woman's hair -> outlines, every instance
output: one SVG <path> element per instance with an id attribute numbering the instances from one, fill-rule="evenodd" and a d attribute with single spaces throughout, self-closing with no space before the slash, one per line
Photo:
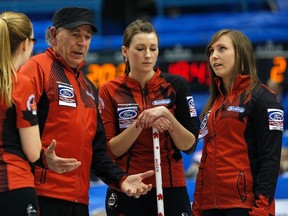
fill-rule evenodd
<path id="1" fill-rule="evenodd" d="M 31 37 L 33 29 L 32 24 L 30 20 L 26 15 L 22 13 L 10 12 L 4 12 L 0 14 L 0 62 L 1 60 L 0 67 L 0 95 L 1 101 L 10 107 L 12 104 L 12 94 L 13 86 L 12 75 L 16 76 L 16 70 L 13 65 L 12 58 L 20 44 L 24 40 Z"/>
<path id="2" fill-rule="evenodd" d="M 126 47 L 127 48 L 129 48 L 132 40 L 135 35 L 141 33 L 155 33 L 157 37 L 157 38 L 159 42 L 159 38 L 157 33 L 155 29 L 151 23 L 150 22 L 138 19 L 132 22 L 125 28 L 123 36 L 123 40 L 122 45 Z M 130 70 L 130 67 L 129 60 L 124 58 L 126 65 L 124 74 L 129 74 Z"/>
<path id="3" fill-rule="evenodd" d="M 210 64 L 210 48 L 221 36 L 225 35 L 231 38 L 232 42 L 235 52 L 235 65 L 234 69 L 233 74 L 230 81 L 232 88 L 236 78 L 238 74 L 246 75 L 250 75 L 250 85 L 246 92 L 246 97 L 254 89 L 258 87 L 260 83 L 260 81 L 257 76 L 256 63 L 253 48 L 251 43 L 247 36 L 243 33 L 241 31 L 229 29 L 223 29 L 218 31 L 213 35 L 208 44 L 206 49 L 206 53 L 208 66 L 210 73 L 210 82 L 211 80 L 210 89 L 210 96 L 200 115 L 201 120 L 207 112 L 211 109 L 215 100 L 220 93 L 214 80 L 215 77 L 217 77 Z"/>

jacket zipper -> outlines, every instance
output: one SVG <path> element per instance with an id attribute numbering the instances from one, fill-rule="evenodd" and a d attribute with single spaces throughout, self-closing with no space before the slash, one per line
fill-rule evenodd
<path id="1" fill-rule="evenodd" d="M 212 118 L 213 118 L 213 125 L 212 127 L 213 131 L 213 135 L 211 139 L 211 140 L 214 144 L 213 151 L 213 174 L 214 178 L 213 179 L 214 187 L 213 194 L 214 192 L 215 202 L 216 208 L 218 208 L 218 202 L 216 190 L 216 166 L 216 142 L 217 142 L 215 138 L 216 138 L 216 134 L 215 130 L 216 126 L 216 114 L 218 111 L 220 112 L 224 103 L 224 100 L 226 99 L 223 99 L 221 104 L 216 108 Z M 220 114 L 219 112 L 218 115 Z M 213 138 L 213 142 L 212 140 Z"/>
<path id="2" fill-rule="evenodd" d="M 76 181 L 77 182 L 76 189 L 77 192 L 76 193 L 75 202 L 78 203 L 79 194 L 81 193 L 80 189 L 81 190 L 79 178 L 80 178 L 79 175 L 81 175 L 80 172 L 81 169 L 78 169 L 76 177 L 77 178 Z M 78 89 L 77 87 L 77 95 L 79 96 L 78 99 L 81 100 L 80 91 L 81 85 L 78 78 L 79 78 L 79 76 L 75 76 L 75 78 L 77 85 Z M 81 161 L 84 157 L 84 148 L 83 143 L 83 137 L 85 137 L 85 135 L 83 135 L 81 139 L 82 141 L 80 144 L 81 146 Z M 81 108 L 81 112 L 83 113 L 82 117 L 83 115 L 84 117 L 83 108 Z M 77 105 L 75 106 L 79 105 L 78 106 L 80 105 L 79 102 L 76 101 Z M 83 122 L 81 123 L 85 125 L 85 122 L 81 121 Z M 84 133 L 87 131 L 83 131 Z M 85 144 L 85 139 L 84 142 Z M 82 119 L 83 121 L 83 118 Z"/>
<path id="3" fill-rule="evenodd" d="M 147 109 L 146 96 L 148 96 L 148 91 L 147 86 L 146 84 L 144 88 L 143 88 L 140 86 L 141 91 L 142 95 L 142 100 L 143 110 Z"/>

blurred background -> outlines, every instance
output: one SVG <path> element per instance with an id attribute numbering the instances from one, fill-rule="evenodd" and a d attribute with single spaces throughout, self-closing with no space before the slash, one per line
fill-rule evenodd
<path id="1" fill-rule="evenodd" d="M 66 6 L 76 6 L 87 7 L 93 10 L 95 14 L 95 24 L 98 28 L 98 32 L 93 38 L 84 71 L 95 85 L 97 87 L 107 80 L 112 79 L 123 73 L 124 69 L 123 58 L 121 54 L 122 38 L 123 31 L 127 24 L 138 18 L 152 22 L 158 32 L 160 39 L 159 47 L 160 51 L 157 63 L 163 72 L 178 74 L 186 78 L 190 85 L 199 115 L 208 97 L 208 90 L 210 82 L 206 64 L 205 49 L 208 42 L 213 33 L 222 28 L 231 28 L 241 30 L 250 38 L 254 47 L 259 76 L 262 82 L 265 83 L 277 93 L 284 107 L 285 113 L 283 144 L 281 163 L 281 169 L 276 192 L 276 212 L 278 216 L 288 215 L 288 129 L 288 71 L 287 67 L 288 55 L 288 0 L 61 0 L 0 0 L 0 12 L 12 10 L 26 13 L 34 23 L 35 37 L 39 40 L 34 48 L 34 54 L 42 52 L 46 50 L 45 34 L 46 30 L 51 24 L 52 16 L 55 11 Z M 96 177 L 92 175 L 90 194 L 90 213 L 94 216 L 105 215 L 104 206 L 106 186 Z M 201 155 L 202 141 L 199 141 L 196 152 L 191 155 L 183 155 L 189 193 L 192 202 L 199 159 Z"/>

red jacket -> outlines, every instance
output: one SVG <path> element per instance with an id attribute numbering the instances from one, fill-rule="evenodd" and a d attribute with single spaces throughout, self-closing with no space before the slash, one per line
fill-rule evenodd
<path id="1" fill-rule="evenodd" d="M 56 153 L 59 157 L 75 158 L 81 161 L 81 166 L 75 170 L 64 174 L 57 174 L 52 171 L 43 169 L 36 167 L 35 174 L 35 184 L 38 195 L 88 204 L 88 192 L 90 185 L 90 167 L 105 183 L 119 186 L 119 181 L 126 174 L 120 170 L 106 154 L 105 131 L 97 108 L 98 105 L 96 88 L 81 71 L 84 62 L 74 69 L 70 68 L 50 47 L 46 52 L 32 57 L 22 68 L 21 72 L 27 74 L 33 79 L 36 90 L 36 100 L 38 108 L 38 115 L 42 144 L 46 148 L 54 138 L 57 142 Z"/>
<path id="2" fill-rule="evenodd" d="M 156 69 L 155 74 L 151 80 L 147 82 L 146 86 L 143 90 L 139 83 L 125 74 L 100 86 L 99 91 L 101 114 L 105 127 L 107 135 L 107 142 L 126 128 L 134 121 L 143 110 L 161 105 L 166 106 L 181 124 L 194 134 L 197 140 L 199 132 L 196 119 L 196 110 L 193 98 L 190 91 L 188 83 L 183 77 L 173 75 L 166 73 L 161 73 L 160 69 Z M 110 155 L 120 167 L 128 173 L 133 174 L 151 169 L 154 170 L 154 156 L 153 151 L 152 128 L 143 130 L 129 151 L 120 157 L 115 157 L 110 150 L 109 147 L 107 148 Z M 180 187 L 186 185 L 181 153 L 174 144 L 172 139 L 168 133 L 160 133 L 161 164 L 163 187 Z M 154 188 L 155 186 L 155 175 L 145 180 L 148 183 L 152 182 Z"/>
<path id="3" fill-rule="evenodd" d="M 270 92 L 266 87 L 262 85 L 245 99 L 245 91 L 248 87 L 250 81 L 248 76 L 239 76 L 235 83 L 232 91 L 228 94 L 226 98 L 221 93 L 217 98 L 209 113 L 202 122 L 200 132 L 205 135 L 203 152 L 196 183 L 196 187 L 194 196 L 193 211 L 193 215 L 201 215 L 201 210 L 216 209 L 242 208 L 253 209 L 253 215 L 266 216 L 275 214 L 274 203 L 274 196 L 279 170 L 282 141 L 283 121 L 283 108 L 278 101 L 276 95 Z M 220 81 L 216 79 L 220 93 Z"/>
<path id="4" fill-rule="evenodd" d="M 34 179 L 29 162 L 22 149 L 22 147 L 18 128 L 23 128 L 33 126 L 38 124 L 34 95 L 34 89 L 31 80 L 25 75 L 17 73 L 17 82 L 13 81 L 13 94 L 12 92 L 13 103 L 12 107 L 8 107 L 0 101 L 0 192 L 3 192 L 21 188 L 34 187 Z"/>

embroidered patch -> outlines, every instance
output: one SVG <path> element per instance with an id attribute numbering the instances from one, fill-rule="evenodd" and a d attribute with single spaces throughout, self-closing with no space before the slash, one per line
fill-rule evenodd
<path id="1" fill-rule="evenodd" d="M 154 100 L 152 103 L 152 105 L 157 106 L 166 104 L 170 104 L 171 103 L 171 99 L 163 99 L 161 100 Z"/>
<path id="2" fill-rule="evenodd" d="M 229 106 L 227 109 L 227 111 L 235 112 L 239 113 L 243 113 L 245 110 L 245 108 L 244 107 L 234 106 Z"/>
<path id="3" fill-rule="evenodd" d="M 87 90 L 86 91 L 86 95 L 90 97 L 95 101 L 95 99 L 92 93 Z"/>
<path id="4" fill-rule="evenodd" d="M 108 200 L 107 201 L 107 206 L 112 209 L 117 207 L 117 198 L 118 200 L 117 195 L 116 193 L 111 193 L 111 194 Z"/>
<path id="5" fill-rule="evenodd" d="M 210 110 L 204 117 L 202 121 L 201 120 L 199 135 L 199 139 L 205 137 L 208 133 L 208 119 L 210 112 Z"/>
<path id="6" fill-rule="evenodd" d="M 37 115 L 37 106 L 35 100 L 35 95 L 33 94 L 29 96 L 26 105 L 27 103 L 27 108 L 30 112 L 31 110 L 32 115 Z"/>
<path id="7" fill-rule="evenodd" d="M 134 105 L 136 106 L 123 106 L 117 107 L 117 109 L 119 125 L 120 128 L 127 128 L 137 119 L 138 113 L 138 105 Z"/>
<path id="8" fill-rule="evenodd" d="M 105 105 L 103 99 L 100 97 L 98 97 L 98 107 L 100 114 L 102 111 L 103 109 L 104 111 Z"/>
<path id="9" fill-rule="evenodd" d="M 192 117 L 197 117 L 197 113 L 195 103 L 193 97 L 194 96 L 187 96 L 186 99 L 187 97 L 187 101 L 189 108 L 191 118 Z"/>
<path id="10" fill-rule="evenodd" d="M 62 83 L 58 83 L 58 89 L 59 105 L 63 106 L 76 107 L 76 101 L 75 97 L 74 90 L 71 85 L 65 85 Z"/>
<path id="11" fill-rule="evenodd" d="M 268 114 L 269 128 L 271 130 L 278 130 L 283 131 L 284 121 L 284 111 L 280 109 L 267 109 Z"/>

